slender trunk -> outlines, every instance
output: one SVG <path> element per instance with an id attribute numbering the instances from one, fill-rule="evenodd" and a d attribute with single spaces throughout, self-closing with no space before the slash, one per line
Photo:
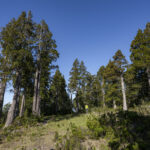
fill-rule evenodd
<path id="1" fill-rule="evenodd" d="M 73 104 L 72 91 L 71 93 L 71 104 Z M 72 109 L 73 111 L 73 106 Z"/>
<path id="2" fill-rule="evenodd" d="M 103 103 L 103 107 L 105 107 L 105 96 L 104 83 L 104 79 L 102 82 L 102 95 Z"/>
<path id="3" fill-rule="evenodd" d="M 19 116 L 22 117 L 24 112 L 25 104 L 25 93 L 24 91 L 22 98 L 20 111 Z"/>
<path id="4" fill-rule="evenodd" d="M 21 76 L 19 72 L 16 72 L 16 77 L 14 92 L 13 100 L 10 108 L 8 112 L 6 122 L 4 128 L 5 128 L 11 125 L 17 114 L 16 112 L 18 108 L 15 108 L 19 106 L 18 103 L 19 89 L 20 84 L 20 80 Z"/>
<path id="5" fill-rule="evenodd" d="M 58 91 L 56 90 L 55 103 L 55 113 L 57 114 L 59 112 L 58 103 Z"/>
<path id="6" fill-rule="evenodd" d="M 40 40 L 39 44 L 39 48 L 37 54 L 37 67 L 35 77 L 34 93 L 33 104 L 33 106 L 32 111 L 33 115 L 40 116 L 40 100 L 41 102 L 40 93 L 40 76 L 41 72 L 40 59 L 41 46 L 42 32 L 42 28 L 41 26 L 41 31 L 39 40 Z"/>
<path id="7" fill-rule="evenodd" d="M 38 81 L 37 92 L 37 96 L 36 109 L 36 115 L 39 116 L 40 116 L 40 103 L 41 99 L 40 94 L 40 77 L 41 71 L 39 71 L 38 74 Z"/>
<path id="8" fill-rule="evenodd" d="M 4 97 L 6 86 L 6 81 L 4 81 L 5 79 L 5 77 L 3 81 L 3 78 L 0 83 L 0 119 L 2 115 L 3 101 L 4 103 Z"/>
<path id="9" fill-rule="evenodd" d="M 149 87 L 150 89 L 150 67 L 148 67 L 146 71 L 147 73 L 148 81 Z"/>
<path id="10" fill-rule="evenodd" d="M 34 93 L 33 103 L 32 112 L 33 115 L 40 116 L 40 100 L 41 102 L 40 93 L 40 80 L 41 70 L 41 66 L 40 62 L 41 64 L 40 60 L 41 61 L 40 59 L 41 55 L 40 57 L 41 47 L 42 33 L 42 28 L 41 26 L 41 31 L 39 41 L 39 48 L 37 54 L 37 67 L 35 77 Z"/>
<path id="11" fill-rule="evenodd" d="M 114 101 L 113 99 L 113 108 L 116 109 L 117 108 L 116 103 L 115 99 Z"/>
<path id="12" fill-rule="evenodd" d="M 20 94 L 20 89 L 19 87 L 18 95 L 17 99 L 16 104 L 15 117 L 19 115 L 19 106 Z"/>
<path id="13" fill-rule="evenodd" d="M 76 92 L 75 96 L 76 102 L 76 112 L 79 112 L 79 106 L 78 93 L 79 92 L 78 89 L 80 88 L 76 87 Z"/>
<path id="14" fill-rule="evenodd" d="M 78 97 L 76 100 L 76 106 L 77 108 L 76 109 L 78 113 L 79 111 L 79 106 Z"/>
<path id="15" fill-rule="evenodd" d="M 58 112 L 58 105 L 57 98 L 56 96 L 55 103 L 55 114 L 59 113 Z"/>
<path id="16" fill-rule="evenodd" d="M 127 109 L 127 103 L 125 89 L 125 85 L 123 75 L 121 75 L 121 85 L 122 89 L 123 101 L 123 110 L 126 111 Z"/>
<path id="17" fill-rule="evenodd" d="M 72 92 L 71 94 L 71 103 L 72 101 Z"/>
<path id="18" fill-rule="evenodd" d="M 34 90 L 33 104 L 32 109 L 32 114 L 35 115 L 36 111 L 36 107 L 37 103 L 36 105 L 37 101 L 38 89 L 38 71 L 39 73 L 38 69 L 38 67 L 35 74 Z"/>

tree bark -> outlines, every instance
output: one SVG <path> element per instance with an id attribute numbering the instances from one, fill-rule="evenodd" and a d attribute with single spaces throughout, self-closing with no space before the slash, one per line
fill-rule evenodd
<path id="1" fill-rule="evenodd" d="M 35 75 L 34 91 L 33 104 L 32 109 L 32 113 L 33 115 L 40 116 L 40 100 L 41 102 L 40 93 L 40 78 L 41 74 L 40 61 L 40 54 L 38 54 L 37 58 L 38 64 L 37 69 Z"/>
<path id="2" fill-rule="evenodd" d="M 40 116 L 40 104 L 41 100 L 40 93 L 40 77 L 41 71 L 39 71 L 38 74 L 38 81 L 37 92 L 37 96 L 36 109 L 36 115 L 39 116 Z"/>
<path id="3" fill-rule="evenodd" d="M 117 108 L 116 103 L 115 99 L 114 101 L 113 99 L 113 108 L 116 109 Z"/>
<path id="4" fill-rule="evenodd" d="M 34 91 L 33 103 L 32 112 L 33 115 L 40 116 L 40 100 L 41 102 L 40 93 L 40 82 L 41 68 L 41 63 L 40 65 L 41 61 L 40 63 L 41 54 L 40 56 L 41 48 L 42 33 L 42 26 L 41 28 L 40 39 L 38 40 L 40 40 L 39 44 L 39 48 L 37 54 L 37 67 L 35 75 L 35 78 Z"/>
<path id="5" fill-rule="evenodd" d="M 19 106 L 20 94 L 20 87 L 19 90 L 17 100 L 16 104 L 15 117 L 19 115 Z"/>
<path id="6" fill-rule="evenodd" d="M 123 75 L 121 75 L 121 85 L 122 89 L 123 101 L 123 110 L 126 111 L 127 109 L 127 103 L 125 89 L 125 85 Z"/>
<path id="7" fill-rule="evenodd" d="M 104 83 L 104 79 L 102 82 L 102 95 L 103 103 L 103 107 L 105 107 L 105 96 Z"/>
<path id="8" fill-rule="evenodd" d="M 6 83 L 5 78 L 3 80 L 3 77 L 0 83 L 0 119 L 2 116 L 2 111 L 4 99 L 4 96 L 6 87 Z"/>
<path id="9" fill-rule="evenodd" d="M 24 91 L 22 98 L 20 111 L 19 116 L 22 117 L 24 113 L 25 103 L 25 93 Z"/>
<path id="10" fill-rule="evenodd" d="M 78 97 L 76 100 L 76 111 L 79 112 L 79 106 Z"/>
<path id="11" fill-rule="evenodd" d="M 20 106 L 18 105 L 19 101 L 19 98 L 18 100 L 19 93 L 19 89 L 21 76 L 19 72 L 16 72 L 16 79 L 14 89 L 14 94 L 12 103 L 10 108 L 8 112 L 6 122 L 4 128 L 5 128 L 11 125 L 17 114 L 17 110 L 20 108 L 16 108 Z"/>
<path id="12" fill-rule="evenodd" d="M 36 115 L 36 107 L 37 103 L 36 105 L 37 101 L 38 89 L 38 71 L 39 73 L 38 69 L 38 67 L 35 74 L 34 90 L 34 95 L 33 100 L 32 113 L 34 115 Z"/>
<path id="13" fill-rule="evenodd" d="M 147 72 L 148 82 L 150 88 L 150 67 L 148 67 L 146 71 Z"/>
<path id="14" fill-rule="evenodd" d="M 72 98 L 72 92 L 71 95 L 71 103 L 73 99 Z"/>

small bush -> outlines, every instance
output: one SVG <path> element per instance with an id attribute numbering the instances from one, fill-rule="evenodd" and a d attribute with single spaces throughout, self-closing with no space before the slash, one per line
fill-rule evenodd
<path id="1" fill-rule="evenodd" d="M 72 123 L 71 122 L 70 127 L 67 132 L 64 136 L 58 136 L 57 132 L 56 135 L 55 133 L 57 140 L 56 146 L 57 150 L 86 150 L 86 149 L 81 143 L 85 138 L 85 134 L 86 132 L 81 128 L 76 126 L 76 125 Z M 60 138 L 57 138 L 58 137 Z"/>
<path id="2" fill-rule="evenodd" d="M 54 142 L 58 141 L 59 137 L 60 137 L 58 132 L 56 130 L 54 137 Z"/>
<path id="3" fill-rule="evenodd" d="M 87 126 L 90 131 L 92 131 L 92 132 L 94 136 L 93 137 L 97 138 L 104 135 L 104 130 L 102 126 L 101 126 L 99 121 L 97 117 L 91 116 L 90 116 L 87 121 Z"/>

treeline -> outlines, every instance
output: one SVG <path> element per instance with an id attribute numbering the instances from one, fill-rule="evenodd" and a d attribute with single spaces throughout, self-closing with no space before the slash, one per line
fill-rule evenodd
<path id="1" fill-rule="evenodd" d="M 101 66 L 96 75 L 91 75 L 86 68 L 83 61 L 80 62 L 76 59 L 70 72 L 69 83 L 67 87 L 64 77 L 59 70 L 57 65 L 54 64 L 59 56 L 57 49 L 56 51 L 57 46 L 52 34 L 48 26 L 44 20 L 39 23 L 33 22 L 31 10 L 27 15 L 24 11 L 17 19 L 13 18 L 5 27 L 3 27 L 0 33 L 0 44 L 1 48 L 0 63 L 0 115 L 1 120 L 5 115 L 6 116 L 4 128 L 10 126 L 17 116 L 22 117 L 39 116 L 57 114 L 65 114 L 75 112 L 85 112 L 85 105 L 89 105 L 89 107 L 112 107 L 115 109 L 118 107 L 126 110 L 136 104 L 140 104 L 144 101 L 149 101 L 150 81 L 150 23 L 147 24 L 145 30 L 138 30 L 138 32 L 131 44 L 130 52 L 131 52 L 130 58 L 132 63 L 128 63 L 125 57 L 119 49 L 105 67 Z M 2 111 L 3 107 L 4 95 L 8 84 L 9 87 L 11 83 L 14 92 L 12 103 L 7 114 L 3 115 Z M 51 73 L 55 71 L 54 75 Z"/>
<path id="2" fill-rule="evenodd" d="M 149 102 L 150 100 L 149 95 L 150 97 L 150 23 L 147 23 L 146 28 L 143 30 L 139 29 L 134 39 L 131 43 L 130 53 L 131 51 L 130 59 L 131 61 L 130 65 L 125 57 L 121 51 L 121 50 L 116 51 L 116 52 L 112 58 L 106 66 L 101 66 L 98 71 L 96 75 L 92 75 L 87 71 L 85 66 L 83 62 L 80 63 L 77 58 L 74 62 L 72 69 L 70 73 L 70 79 L 69 88 L 71 93 L 75 95 L 74 101 L 75 103 L 76 111 L 84 111 L 84 105 L 87 104 L 91 107 L 96 106 L 106 107 L 111 107 L 115 109 L 117 108 L 122 108 L 126 111 L 130 107 L 141 104 L 143 102 Z"/>

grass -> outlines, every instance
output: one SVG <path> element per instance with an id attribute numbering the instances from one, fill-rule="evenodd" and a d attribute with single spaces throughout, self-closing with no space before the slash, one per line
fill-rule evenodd
<path id="1" fill-rule="evenodd" d="M 15 129 L 11 129 L 11 128 L 5 131 L 4 132 L 1 128 L 0 133 L 0 135 L 5 134 L 6 138 L 4 138 L 0 137 L 0 150 L 32 150 L 36 149 L 39 150 L 39 149 L 48 150 L 55 148 L 55 144 L 56 144 L 54 140 L 56 133 L 56 132 L 60 135 L 64 135 L 67 131 L 71 123 L 72 123 L 79 127 L 79 126 L 85 129 L 87 129 L 87 128 L 86 124 L 88 116 L 93 114 L 96 115 L 101 115 L 108 112 L 116 112 L 112 109 L 108 109 L 108 108 L 103 109 L 99 108 L 101 109 L 95 109 L 91 110 L 92 113 L 76 115 L 55 116 L 50 116 L 45 118 L 45 123 L 44 121 L 35 125 L 30 127 L 30 126 L 23 127 L 23 126 L 19 127 L 15 127 Z M 108 146 L 108 139 L 106 138 L 100 138 L 97 140 L 93 139 L 89 139 L 87 138 L 84 142 L 83 140 L 83 145 L 85 145 L 89 148 L 92 144 L 93 145 L 99 150 L 111 150 Z M 137 106 L 134 108 L 130 109 L 130 111 L 135 111 L 140 113 L 144 115 L 150 114 L 149 104 L 143 104 L 141 107 Z"/>
<path id="2" fill-rule="evenodd" d="M 10 132 L 10 134 L 8 133 L 7 137 L 5 140 L 4 139 L 0 145 L 0 150 L 14 150 L 27 149 L 27 148 L 32 150 L 32 149 L 36 148 L 37 149 L 41 149 L 43 148 L 45 150 L 56 147 L 55 146 L 54 137 L 55 136 L 55 132 L 57 132 L 61 135 L 65 134 L 67 130 L 69 127 L 70 123 L 73 123 L 77 125 L 77 126 L 81 126 L 84 128 L 86 128 L 86 121 L 88 114 L 80 114 L 82 115 L 74 116 L 70 115 L 60 116 L 53 116 L 49 117 L 49 120 L 45 123 L 41 123 L 36 125 L 32 127 L 25 128 L 23 127 L 21 128 Z M 12 133 L 13 131 L 14 133 L 14 134 Z"/>

